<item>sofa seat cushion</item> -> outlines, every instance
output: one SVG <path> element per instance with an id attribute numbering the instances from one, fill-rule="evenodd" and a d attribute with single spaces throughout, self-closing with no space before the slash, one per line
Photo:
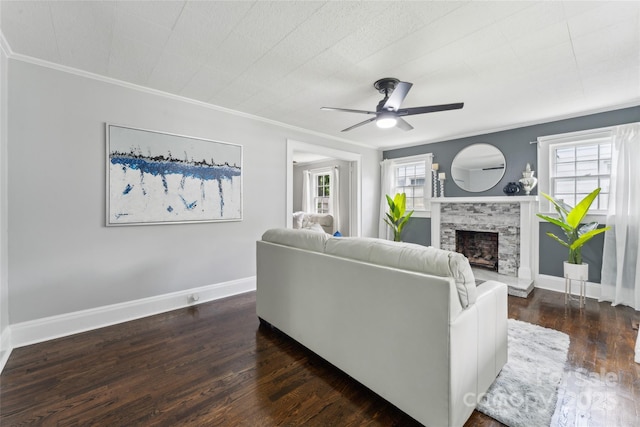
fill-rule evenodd
<path id="1" fill-rule="evenodd" d="M 312 229 L 296 229 L 278 228 L 267 230 L 262 236 L 262 240 L 269 242 L 298 248 L 318 252 L 324 252 L 324 247 L 329 235 L 320 229 L 320 231 Z"/>
<path id="2" fill-rule="evenodd" d="M 458 253 L 415 244 L 395 242 L 372 238 L 330 238 L 325 243 L 325 253 L 346 258 L 358 260 L 380 265 L 443 277 L 450 277 L 454 279 L 462 307 L 466 308 L 475 303 L 477 296 L 475 279 L 469 263 L 465 256 Z"/>

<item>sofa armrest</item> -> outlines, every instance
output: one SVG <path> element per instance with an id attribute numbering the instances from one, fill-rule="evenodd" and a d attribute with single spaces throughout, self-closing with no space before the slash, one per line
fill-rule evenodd
<path id="1" fill-rule="evenodd" d="M 506 284 L 491 280 L 480 284 L 477 288 L 477 298 L 476 302 L 478 317 L 478 335 L 484 338 L 478 341 L 478 386 L 480 390 L 486 390 L 495 379 L 507 360 L 507 330 L 508 308 L 508 289 Z"/>
<path id="2" fill-rule="evenodd" d="M 477 299 L 475 304 L 462 311 L 459 316 L 453 319 L 450 326 L 450 374 L 451 380 L 450 401 L 460 403 L 451 407 L 450 420 L 452 425 L 463 425 L 471 414 L 479 398 L 486 392 L 507 360 L 507 285 L 494 281 L 489 281 L 481 284 L 477 289 Z"/>

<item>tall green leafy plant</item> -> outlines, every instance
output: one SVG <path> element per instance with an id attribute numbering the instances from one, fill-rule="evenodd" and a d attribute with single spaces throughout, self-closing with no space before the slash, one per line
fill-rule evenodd
<path id="1" fill-rule="evenodd" d="M 547 194 L 542 193 L 554 206 L 559 218 L 552 217 L 542 214 L 537 214 L 538 217 L 561 228 L 566 236 L 566 241 L 548 231 L 546 234 L 561 244 L 569 249 L 569 257 L 568 262 L 572 264 L 582 264 L 582 258 L 581 249 L 584 244 L 596 235 L 604 232 L 610 229 L 611 227 L 598 228 L 599 223 L 593 222 L 582 224 L 583 220 L 601 189 L 599 187 L 583 199 L 573 208 L 562 201 L 558 200 Z"/>
<path id="2" fill-rule="evenodd" d="M 386 214 L 385 222 L 393 229 L 394 235 L 394 241 L 401 241 L 401 234 L 404 227 L 414 211 L 412 210 L 406 213 L 406 193 L 397 193 L 392 200 L 388 194 L 386 197 L 389 208 L 389 210 Z"/>

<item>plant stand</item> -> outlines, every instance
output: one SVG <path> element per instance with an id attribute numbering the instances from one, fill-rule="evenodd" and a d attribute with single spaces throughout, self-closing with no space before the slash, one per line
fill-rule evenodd
<path id="1" fill-rule="evenodd" d="M 586 282 L 588 278 L 588 264 L 585 263 L 581 264 L 572 264 L 565 261 L 564 264 L 565 290 L 565 305 L 567 305 L 570 298 L 571 298 L 572 283 L 573 279 L 579 282 L 579 304 L 580 308 L 584 308 L 586 300 Z"/>

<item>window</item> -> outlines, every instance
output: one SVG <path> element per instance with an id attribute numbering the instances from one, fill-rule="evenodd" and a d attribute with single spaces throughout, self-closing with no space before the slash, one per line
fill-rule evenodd
<path id="1" fill-rule="evenodd" d="M 430 200 L 432 191 L 431 186 L 431 176 L 432 154 L 428 154 L 392 159 L 386 159 L 381 164 L 381 212 L 386 212 L 387 208 L 386 194 L 392 197 L 397 193 L 406 193 L 406 209 L 415 211 L 413 217 L 423 216 L 428 218 L 430 209 Z"/>
<path id="2" fill-rule="evenodd" d="M 593 141 L 586 143 L 579 143 L 567 145 L 552 146 L 553 160 L 553 165 L 551 177 L 552 183 L 552 193 L 555 198 L 561 199 L 573 206 L 597 187 L 601 187 L 601 193 L 591 206 L 595 210 L 607 210 L 609 187 L 609 178 L 611 171 L 611 140 L 600 142 Z"/>
<path id="3" fill-rule="evenodd" d="M 609 185 L 611 172 L 612 140 L 612 134 L 610 129 L 600 129 L 596 130 L 539 138 L 539 142 L 540 191 L 551 195 L 555 198 L 561 199 L 572 207 L 588 194 L 596 188 L 601 187 L 601 193 L 591 206 L 593 213 L 604 213 L 607 209 L 609 197 Z M 552 207 L 546 200 L 542 198 L 541 210 L 547 212 L 552 211 Z"/>
<path id="4" fill-rule="evenodd" d="M 392 194 L 401 193 L 406 193 L 406 210 L 426 210 L 425 205 L 425 199 L 426 169 L 425 161 L 398 164 L 395 168 L 395 190 Z"/>
<path id="5" fill-rule="evenodd" d="M 315 213 L 330 213 L 330 173 L 328 172 L 314 174 L 314 205 Z"/>

